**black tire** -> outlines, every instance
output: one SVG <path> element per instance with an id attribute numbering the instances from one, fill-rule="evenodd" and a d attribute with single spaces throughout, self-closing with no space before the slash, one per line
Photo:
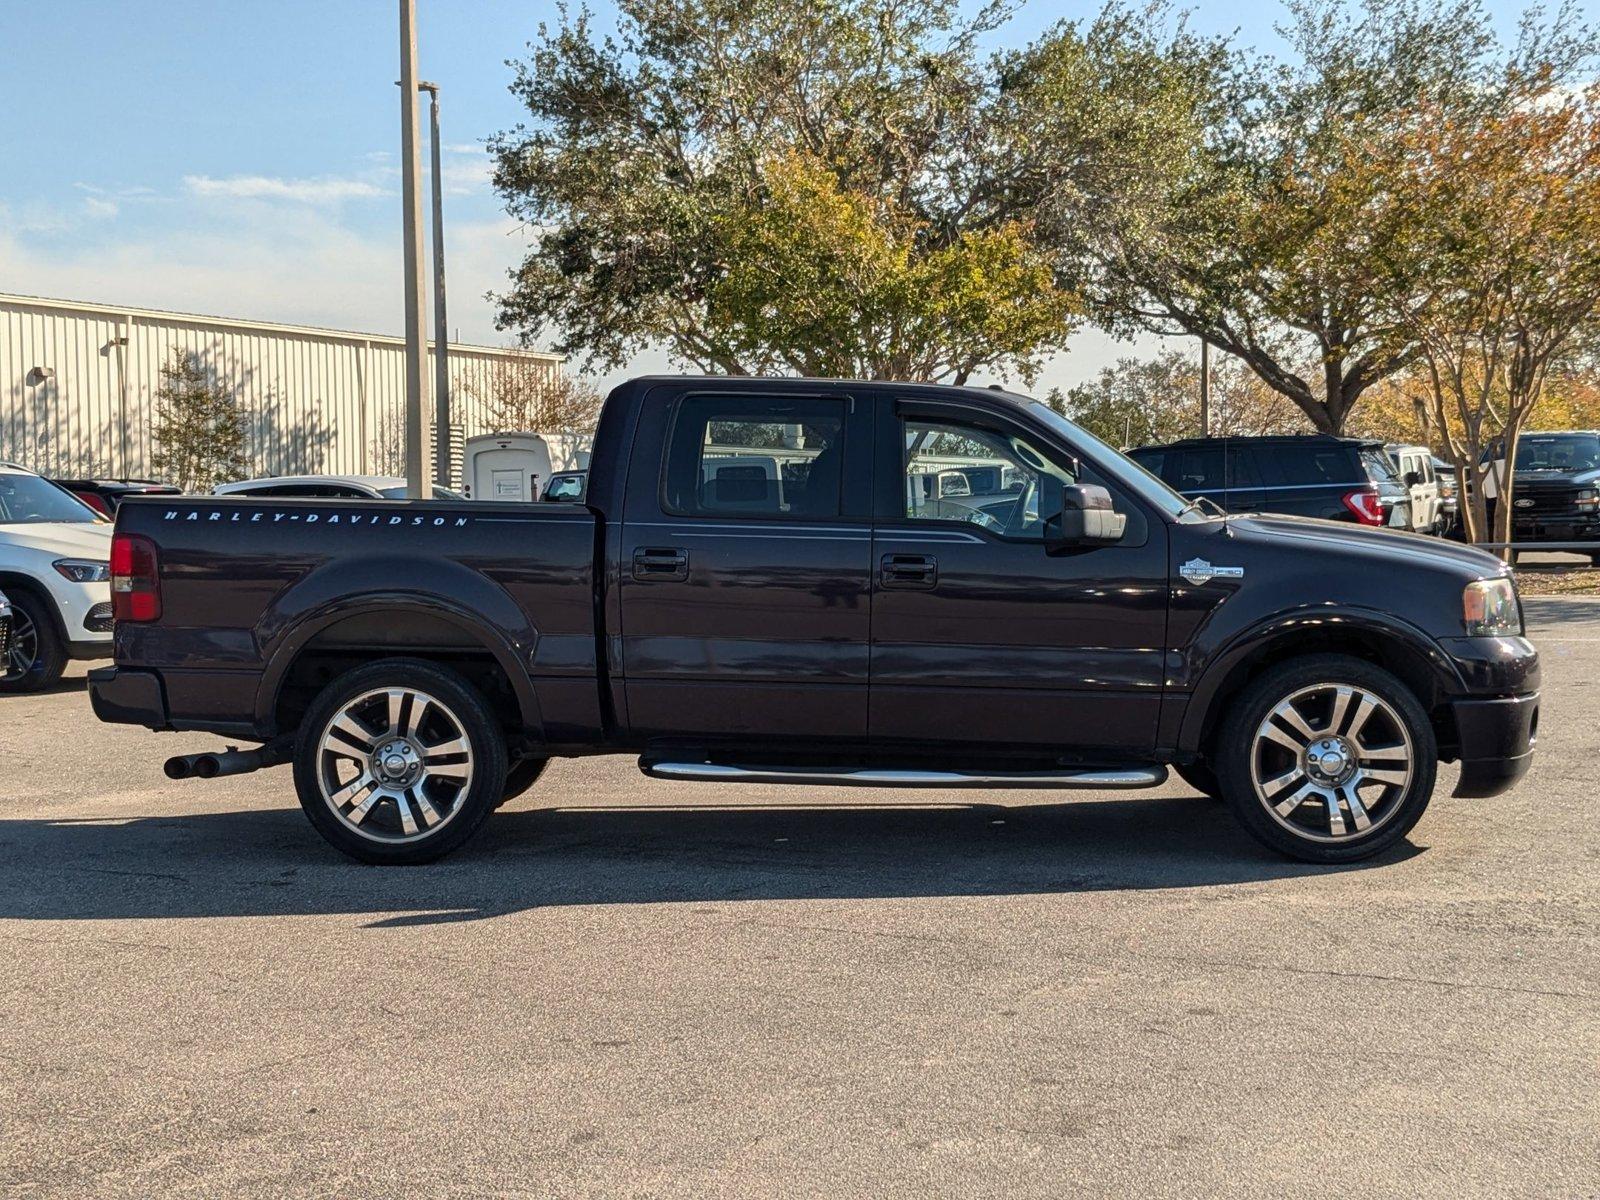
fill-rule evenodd
<path id="1" fill-rule="evenodd" d="M 508 771 L 501 798 L 496 807 L 500 807 L 522 795 L 532 788 L 549 764 L 549 760 L 545 758 L 524 758 L 515 762 Z"/>
<path id="2" fill-rule="evenodd" d="M 397 658 L 379 661 L 339 676 L 320 693 L 302 721 L 294 755 L 294 777 L 301 805 L 311 823 L 333 847 L 362 862 L 387 865 L 428 863 L 445 856 L 469 840 L 500 801 L 507 777 L 506 742 L 494 714 L 481 695 L 457 673 L 421 660 Z M 414 693 L 426 698 L 414 740 L 424 748 L 415 769 L 427 775 L 429 732 L 446 729 L 446 736 L 467 742 L 468 751 L 439 754 L 437 772 L 467 767 L 465 786 L 441 778 L 356 792 L 356 802 L 378 791 L 360 819 L 353 816 L 360 803 L 349 802 L 349 812 L 323 794 L 328 773 L 342 770 L 376 779 L 379 749 L 401 739 L 392 728 L 382 733 L 383 721 L 362 724 L 372 744 L 371 752 L 351 752 L 348 742 L 340 741 L 341 751 L 326 750 L 333 720 L 362 698 L 387 689 Z M 408 725 L 418 700 L 404 701 L 400 725 Z M 430 811 L 439 824 L 427 829 Z M 402 822 L 410 822 L 418 831 L 412 834 Z M 381 697 L 365 702 L 377 706 Z"/>
<path id="3" fill-rule="evenodd" d="M 1297 860 L 1318 863 L 1346 863 L 1377 855 L 1406 836 L 1425 812 L 1433 791 L 1437 765 L 1437 742 L 1427 714 L 1409 688 L 1392 674 L 1364 660 L 1334 653 L 1293 659 L 1268 669 L 1236 698 L 1217 738 L 1215 759 L 1224 798 L 1244 828 L 1266 846 Z M 1315 792 L 1287 816 L 1277 816 L 1258 791 L 1253 775 L 1258 747 L 1269 748 L 1256 737 L 1275 709 L 1289 698 L 1326 686 L 1353 688 L 1377 698 L 1384 706 L 1374 710 L 1380 728 L 1393 726 L 1393 735 L 1409 741 L 1408 781 L 1385 788 L 1377 820 L 1364 807 L 1360 814 L 1373 822 L 1370 829 L 1360 832 L 1353 808 L 1339 800 L 1327 801 L 1326 790 Z M 1318 814 L 1320 805 L 1336 810 L 1342 822 L 1350 814 L 1343 833 L 1323 832 L 1296 823 L 1303 813 Z M 1293 783 L 1278 794 L 1289 798 L 1301 788 Z M 1348 729 L 1354 719 L 1348 711 L 1338 724 Z M 1300 777 L 1308 784 L 1312 782 L 1308 765 Z M 1402 745 L 1397 741 L 1387 748 L 1393 753 Z"/>
<path id="4" fill-rule="evenodd" d="M 0 664 L 0 693 L 31 693 L 50 687 L 59 680 L 68 662 L 67 650 L 57 630 L 54 615 L 46 602 L 31 591 L 16 591 L 8 593 L 14 612 L 13 639 L 19 639 L 23 629 L 30 629 L 35 651 L 30 663 L 19 671 L 13 671 L 11 661 Z"/>
<path id="5" fill-rule="evenodd" d="M 1174 764 L 1173 770 L 1188 784 L 1207 798 L 1218 800 L 1222 799 L 1221 785 L 1208 763 L 1201 761 L 1190 763 Z"/>

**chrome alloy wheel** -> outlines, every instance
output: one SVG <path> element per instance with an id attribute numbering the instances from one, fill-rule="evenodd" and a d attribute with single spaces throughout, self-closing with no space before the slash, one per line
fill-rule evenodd
<path id="1" fill-rule="evenodd" d="M 1396 709 L 1380 696 L 1363 688 L 1329 682 L 1298 689 L 1275 706 L 1257 728 L 1251 749 L 1251 778 L 1256 796 L 1271 817 L 1299 837 L 1334 844 L 1370 834 L 1396 814 L 1413 779 L 1415 758 L 1412 738 Z"/>
<path id="2" fill-rule="evenodd" d="M 367 692 L 346 703 L 324 728 L 320 737 L 317 773 L 322 799 L 341 822 L 361 836 L 379 842 L 406 842 L 435 832 L 457 815 L 474 779 L 474 755 L 461 721 L 446 705 L 428 694 L 411 688 L 385 688 Z"/>
<path id="3" fill-rule="evenodd" d="M 38 634 L 33 622 L 20 606 L 12 605 L 12 636 L 4 672 L 0 674 L 0 682 L 10 682 L 23 678 L 32 668 L 38 653 Z"/>

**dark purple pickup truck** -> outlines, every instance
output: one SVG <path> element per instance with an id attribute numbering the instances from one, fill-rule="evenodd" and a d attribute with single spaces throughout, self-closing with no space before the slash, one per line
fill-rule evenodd
<path id="1" fill-rule="evenodd" d="M 334 846 L 368 862 L 428 861 L 462 844 L 503 801 L 532 787 L 550 757 L 630 753 L 656 778 L 886 786 L 1128 788 L 1160 785 L 1170 765 L 1199 790 L 1223 798 L 1249 832 L 1280 852 L 1320 863 L 1361 859 L 1401 839 L 1425 811 L 1439 761 L 1462 760 L 1456 796 L 1492 796 L 1526 771 L 1537 726 L 1539 670 L 1511 577 L 1497 558 L 1431 538 L 1292 517 L 1224 516 L 1192 503 L 1040 402 L 993 390 L 865 382 L 658 377 L 631 381 L 610 394 L 599 422 L 584 503 L 129 499 L 118 510 L 114 554 L 115 666 L 92 673 L 92 701 L 102 720 L 213 733 L 256 747 L 169 760 L 170 776 L 230 774 L 290 762 L 305 814 Z"/>

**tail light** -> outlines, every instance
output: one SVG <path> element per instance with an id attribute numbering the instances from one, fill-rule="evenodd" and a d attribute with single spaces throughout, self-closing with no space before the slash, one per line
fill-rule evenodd
<path id="1" fill-rule="evenodd" d="M 99 496 L 90 492 L 73 492 L 74 496 L 86 505 L 103 516 L 112 516 L 104 500 Z"/>
<path id="2" fill-rule="evenodd" d="M 1384 526 L 1385 520 L 1379 497 L 1375 490 L 1365 489 L 1346 494 L 1343 498 L 1343 503 L 1361 525 Z"/>
<path id="3" fill-rule="evenodd" d="M 158 549 L 150 539 L 140 536 L 118 533 L 113 538 L 110 558 L 113 619 L 119 622 L 153 622 L 160 618 L 162 611 Z"/>

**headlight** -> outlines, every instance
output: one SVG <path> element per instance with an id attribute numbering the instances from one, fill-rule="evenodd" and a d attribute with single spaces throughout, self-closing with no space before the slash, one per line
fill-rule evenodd
<path id="1" fill-rule="evenodd" d="M 1593 509 L 1600 505 L 1600 496 L 1595 489 L 1583 489 L 1578 492 L 1575 501 L 1575 507 L 1582 509 Z"/>
<path id="2" fill-rule="evenodd" d="M 1467 585 L 1463 594 L 1463 622 L 1469 636 L 1514 636 L 1523 633 L 1522 617 L 1514 584 L 1508 577 L 1477 581 Z"/>
<path id="3" fill-rule="evenodd" d="M 90 560 L 63 559 L 55 561 L 53 565 L 57 572 L 70 581 L 78 583 L 96 583 L 109 581 L 110 575 L 109 564 Z"/>

